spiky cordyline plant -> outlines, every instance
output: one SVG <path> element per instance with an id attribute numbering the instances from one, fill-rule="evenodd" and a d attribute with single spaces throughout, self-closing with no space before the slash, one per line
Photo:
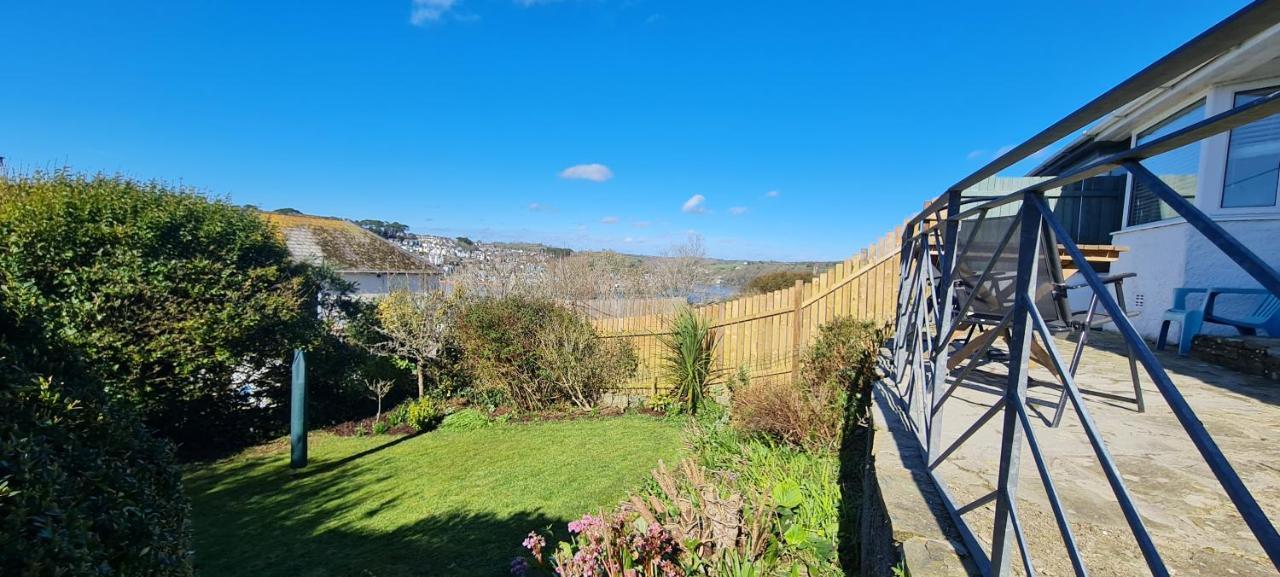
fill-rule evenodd
<path id="1" fill-rule="evenodd" d="M 665 350 L 664 363 L 673 386 L 673 392 L 686 413 L 695 414 L 703 402 L 708 387 L 715 379 L 717 372 L 713 367 L 715 349 L 718 344 L 718 336 L 714 329 L 690 308 L 683 308 L 672 320 L 670 334 L 661 338 Z"/>

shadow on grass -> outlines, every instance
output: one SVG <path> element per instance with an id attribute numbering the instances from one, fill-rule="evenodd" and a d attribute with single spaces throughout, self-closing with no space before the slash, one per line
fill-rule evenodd
<path id="1" fill-rule="evenodd" d="M 196 573 L 201 576 L 248 575 L 263 577 L 327 577 L 488 576 L 509 574 L 510 560 L 523 552 L 520 542 L 532 530 L 563 529 L 568 520 L 552 518 L 532 510 L 500 515 L 475 511 L 431 512 L 431 503 L 413 503 L 419 497 L 406 488 L 367 492 L 367 486 L 382 486 L 389 479 L 357 458 L 380 449 L 375 448 L 338 460 L 318 463 L 312 468 L 292 471 L 279 460 L 256 459 L 189 476 L 187 483 L 200 524 L 196 528 Z M 415 519 L 411 513 L 392 520 L 379 514 L 389 506 L 401 511 L 422 508 L 424 515 Z"/>
<path id="2" fill-rule="evenodd" d="M 305 468 L 299 471 L 299 473 L 310 474 L 319 474 L 328 472 L 358 460 L 364 457 L 372 455 L 410 440 L 425 433 L 421 431 L 401 436 L 393 440 L 334 461 L 325 462 L 310 468 Z"/>
<path id="3" fill-rule="evenodd" d="M 838 478 L 841 494 L 840 506 L 839 545 L 840 564 L 846 576 L 861 575 L 861 517 L 863 494 L 863 481 L 871 434 L 869 418 L 872 378 L 867 378 L 863 384 L 854 386 L 847 397 L 843 430 L 839 452 L 839 469 Z"/>

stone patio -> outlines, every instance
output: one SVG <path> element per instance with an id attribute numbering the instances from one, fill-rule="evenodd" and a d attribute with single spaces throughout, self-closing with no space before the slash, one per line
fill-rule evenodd
<path id="1" fill-rule="evenodd" d="M 1123 343 L 1116 334 L 1093 332 L 1077 378 L 1089 409 L 1166 563 L 1175 575 L 1276 575 L 1276 571 L 1234 509 L 1151 380 L 1141 373 L 1147 412 L 1137 412 Z M 1047 427 L 1060 391 L 1048 370 L 1036 366 L 1031 372 L 1030 410 L 1038 438 L 1091 575 L 1145 575 L 1150 574 L 1075 412 L 1068 408 L 1059 429 Z M 1260 377 L 1244 375 L 1200 361 L 1158 353 L 1169 374 L 1272 520 L 1280 516 L 1280 385 Z M 1023 448 L 1017 505 L 1038 575 L 1063 576 L 1074 574 L 1029 450 Z M 999 463 L 1001 418 L 997 415 L 936 469 L 954 498 L 963 505 L 994 491 Z M 976 378 L 987 383 L 961 387 L 945 405 L 942 422 L 942 447 L 948 446 L 997 399 L 1005 367 L 999 363 L 989 363 Z M 918 483 L 886 482 L 882 476 L 880 489 L 896 529 L 910 517 L 929 520 L 936 517 L 906 510 L 914 501 L 895 494 L 919 492 Z M 963 517 L 989 552 L 995 506 L 993 502 L 968 510 Z M 879 438 L 883 422 L 877 422 L 876 452 L 896 452 L 898 448 Z M 901 464 L 878 453 L 877 469 Z M 1075 343 L 1059 340 L 1058 348 L 1068 356 Z M 884 407 L 878 407 L 877 419 L 884 419 Z M 1022 573 L 1015 551 L 1014 566 Z"/>

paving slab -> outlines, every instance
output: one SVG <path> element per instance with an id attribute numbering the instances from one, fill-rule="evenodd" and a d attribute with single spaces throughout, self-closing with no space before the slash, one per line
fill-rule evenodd
<path id="1" fill-rule="evenodd" d="M 1112 333 L 1093 332 L 1076 380 L 1086 395 L 1086 405 L 1135 500 L 1140 513 L 1164 559 L 1175 575 L 1274 575 L 1278 574 L 1224 493 L 1149 377 L 1140 374 L 1147 411 L 1137 412 L 1123 340 Z M 1150 573 L 1074 410 L 1068 409 L 1059 428 L 1048 427 L 1060 390 L 1049 372 L 1036 366 L 1030 373 L 1033 380 L 1029 395 L 1033 424 L 1090 575 L 1146 575 Z M 1200 361 L 1161 352 L 1158 356 L 1175 383 L 1272 520 L 1280 519 L 1280 386 L 1264 378 L 1245 375 Z M 1037 574 L 1053 577 L 1074 574 L 1029 450 L 1023 448 L 1017 503 Z M 978 500 L 995 490 L 999 460 L 1002 419 L 994 418 L 936 469 L 951 493 L 961 504 Z M 997 400 L 1005 370 L 998 362 L 983 366 L 978 378 L 987 383 L 962 386 L 946 404 L 941 420 L 943 447 L 951 443 Z M 995 505 L 984 504 L 966 512 L 964 518 L 989 552 Z M 1056 344 L 1067 355 L 1075 344 L 1061 339 Z"/>

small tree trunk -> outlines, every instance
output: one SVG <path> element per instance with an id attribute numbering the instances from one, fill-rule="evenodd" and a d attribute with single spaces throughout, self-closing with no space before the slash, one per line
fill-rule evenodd
<path id="1" fill-rule="evenodd" d="M 416 371 L 418 391 L 418 399 L 423 399 L 425 392 L 425 368 L 423 363 L 419 362 L 416 367 Z"/>
<path id="2" fill-rule="evenodd" d="M 383 396 L 377 396 L 377 411 L 375 417 L 375 422 L 380 421 L 380 417 L 382 409 Z"/>

